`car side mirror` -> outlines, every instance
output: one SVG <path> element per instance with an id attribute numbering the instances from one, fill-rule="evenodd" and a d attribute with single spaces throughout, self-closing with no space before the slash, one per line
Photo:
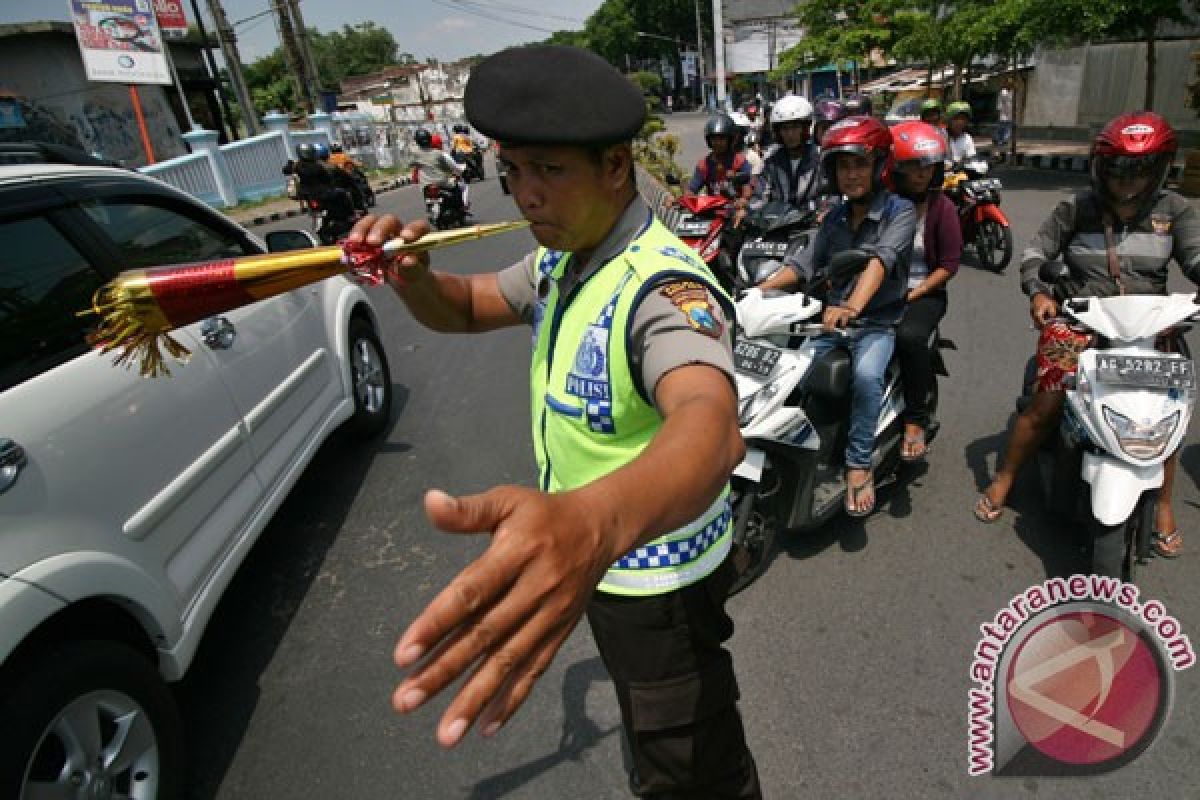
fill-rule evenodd
<path id="1" fill-rule="evenodd" d="M 873 256 L 868 252 L 858 249 L 848 249 L 840 252 L 832 256 L 828 270 L 828 279 L 834 286 L 843 284 L 864 271 Z"/>
<path id="2" fill-rule="evenodd" d="M 281 230 L 267 233 L 265 239 L 269 253 L 273 253 L 300 250 L 320 246 L 320 241 L 310 232 L 302 230 Z"/>
<path id="3" fill-rule="evenodd" d="M 1039 269 L 1039 277 L 1042 282 L 1053 285 L 1058 283 L 1062 279 L 1066 277 L 1069 273 L 1068 267 L 1062 262 L 1050 260 L 1043 263 Z"/>

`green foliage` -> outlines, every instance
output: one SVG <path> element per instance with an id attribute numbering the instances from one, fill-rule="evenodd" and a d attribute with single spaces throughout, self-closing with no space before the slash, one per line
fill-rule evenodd
<path id="1" fill-rule="evenodd" d="M 649 121 L 632 145 L 636 162 L 660 182 L 668 186 L 666 176 L 669 174 L 679 178 L 683 173 L 675 158 L 680 153 L 680 140 L 676 135 L 660 132 L 664 127 L 660 118 L 652 117 L 658 122 L 657 126 L 651 126 Z M 648 128 L 658 127 L 655 133 L 645 136 Z M 674 192 L 678 195 L 679 187 L 671 187 Z"/>
<path id="2" fill-rule="evenodd" d="M 662 76 L 656 73 L 645 71 L 639 71 L 629 75 L 629 79 L 640 88 L 643 94 L 651 94 L 656 95 L 660 93 L 662 89 L 663 81 Z"/>

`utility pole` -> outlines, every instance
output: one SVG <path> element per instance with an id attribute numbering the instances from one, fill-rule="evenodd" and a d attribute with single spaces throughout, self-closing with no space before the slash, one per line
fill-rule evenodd
<path id="1" fill-rule="evenodd" d="M 285 60 L 293 79 L 293 85 L 298 99 L 310 114 L 315 111 L 303 61 L 296 39 L 289 10 L 284 0 L 271 0 L 271 7 L 275 14 Z"/>
<path id="2" fill-rule="evenodd" d="M 712 0 L 714 36 L 714 44 L 716 71 L 715 79 L 718 111 L 726 111 L 727 103 L 725 81 L 725 59 L 723 29 L 723 11 L 722 6 L 723 0 Z"/>
<path id="3" fill-rule="evenodd" d="M 221 49 L 241 113 L 243 125 L 250 136 L 260 133 L 259 121 L 242 73 L 240 57 L 237 50 L 235 33 L 227 18 L 219 0 L 207 0 L 210 12 L 213 16 Z"/>
<path id="4" fill-rule="evenodd" d="M 190 0 L 199 33 L 203 42 L 202 51 L 209 73 L 215 84 L 218 97 L 225 119 L 225 123 L 229 126 L 230 142 L 238 139 L 238 132 L 215 61 L 211 51 L 209 38 L 197 0 Z"/>
<path id="5" fill-rule="evenodd" d="M 700 103 L 702 107 L 706 107 L 705 86 L 705 75 L 703 51 L 702 25 L 700 11 L 700 0 L 695 0 L 694 4 L 696 20 L 697 66 L 697 82 L 699 87 Z"/>
<path id="6" fill-rule="evenodd" d="M 306 72 L 309 82 L 309 90 L 314 102 L 319 105 L 323 88 L 317 66 L 311 50 L 308 31 L 304 21 L 298 0 L 287 0 L 291 13 L 294 31 L 300 47 L 300 54 L 304 62 Z"/>

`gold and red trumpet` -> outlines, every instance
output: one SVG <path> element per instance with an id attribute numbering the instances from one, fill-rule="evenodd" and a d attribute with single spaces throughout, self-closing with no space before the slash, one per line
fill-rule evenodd
<path id="1" fill-rule="evenodd" d="M 429 233 L 411 244 L 396 238 L 379 247 L 339 245 L 213 261 L 125 271 L 95 292 L 91 308 L 80 312 L 80 316 L 100 316 L 100 322 L 88 341 L 103 353 L 118 352 L 114 363 L 127 366 L 138 362 L 141 375 L 150 377 L 170 374 L 162 351 L 179 360 L 186 360 L 191 352 L 169 332 L 208 317 L 262 300 L 344 273 L 357 280 L 377 285 L 383 281 L 385 262 L 402 255 L 429 251 L 522 228 L 529 223 L 520 221 L 476 225 L 455 230 Z"/>

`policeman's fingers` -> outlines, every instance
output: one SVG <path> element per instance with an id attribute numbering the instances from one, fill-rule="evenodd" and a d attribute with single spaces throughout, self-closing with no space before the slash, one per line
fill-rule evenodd
<path id="1" fill-rule="evenodd" d="M 514 512 L 516 502 L 521 492 L 501 486 L 476 495 L 454 497 L 440 490 L 434 489 L 427 491 L 425 497 L 425 510 L 431 522 L 440 529 L 447 532 L 471 533 L 492 532 Z"/>
<path id="2" fill-rule="evenodd" d="M 470 726 L 488 708 L 483 727 L 485 735 L 493 735 L 528 695 L 533 685 L 545 670 L 582 615 L 583 605 L 571 605 L 566 615 L 544 605 L 537 610 L 504 642 L 485 654 L 475 672 L 464 684 L 440 721 L 437 734 L 439 742 L 448 748 L 457 744 Z"/>

